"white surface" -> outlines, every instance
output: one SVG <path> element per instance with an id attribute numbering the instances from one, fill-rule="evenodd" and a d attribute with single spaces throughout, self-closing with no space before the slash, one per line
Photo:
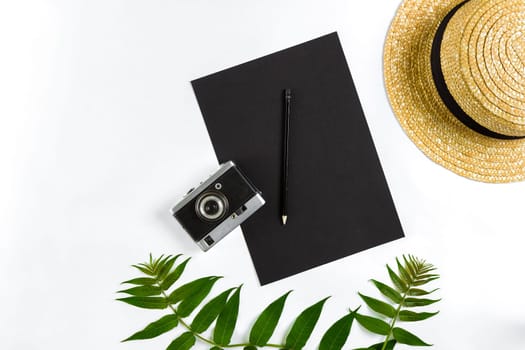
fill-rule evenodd
<path id="1" fill-rule="evenodd" d="M 376 294 L 367 279 L 388 280 L 384 265 L 405 252 L 424 257 L 441 269 L 439 316 L 407 327 L 439 349 L 525 349 L 525 300 L 523 296 L 523 207 L 525 184 L 489 185 L 461 178 L 429 161 L 406 137 L 389 108 L 382 82 L 382 47 L 387 28 L 400 1 L 202 0 L 114 0 L 64 1 L 3 1 L 0 6 L 0 278 L 1 282 L 0 341 L 1 349 L 164 349 L 173 333 L 151 341 L 119 344 L 121 340 L 155 319 L 159 312 L 136 309 L 113 300 L 120 281 L 135 276 L 129 265 L 144 260 L 148 253 L 182 253 L 194 256 L 185 279 L 210 274 L 224 275 L 215 290 L 244 283 L 237 340 L 245 337 L 255 316 L 270 300 L 293 288 L 279 328 L 280 335 L 303 307 L 331 294 L 312 339 L 318 340 L 323 331 L 349 308 L 359 305 L 357 290 Z M 239 229 L 209 252 L 203 255 L 167 213 L 184 192 L 216 168 L 215 156 L 189 83 L 192 79 L 338 30 L 407 238 L 323 266 L 261 288 Z M 377 339 L 354 327 L 349 347 L 364 346 Z"/>

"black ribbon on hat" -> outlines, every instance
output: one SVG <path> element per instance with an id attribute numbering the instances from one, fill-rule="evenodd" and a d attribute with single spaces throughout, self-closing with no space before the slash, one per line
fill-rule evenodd
<path id="1" fill-rule="evenodd" d="M 446 106 L 453 115 L 465 125 L 471 129 L 483 135 L 498 139 L 508 140 L 521 139 L 525 138 L 520 136 L 511 136 L 497 133 L 485 127 L 478 123 L 464 111 L 453 97 L 446 84 L 441 64 L 441 45 L 446 27 L 453 15 L 465 4 L 471 0 L 466 0 L 455 7 L 448 13 L 442 21 L 434 37 L 431 53 L 431 66 L 434 83 L 441 98 Z"/>

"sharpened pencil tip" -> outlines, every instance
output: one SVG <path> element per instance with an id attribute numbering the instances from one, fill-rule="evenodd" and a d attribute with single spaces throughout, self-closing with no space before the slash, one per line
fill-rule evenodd
<path id="1" fill-rule="evenodd" d="M 287 216 L 285 215 L 283 215 L 282 218 L 282 222 L 283 226 L 286 225 L 287 220 Z"/>

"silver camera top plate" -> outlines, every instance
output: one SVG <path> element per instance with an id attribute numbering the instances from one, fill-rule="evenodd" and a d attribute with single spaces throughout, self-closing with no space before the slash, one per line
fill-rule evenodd
<path id="1" fill-rule="evenodd" d="M 209 176 L 206 180 L 202 182 L 196 187 L 192 189 L 186 194 L 182 200 L 173 207 L 172 206 L 171 213 L 172 215 L 188 204 L 193 198 L 200 194 L 203 190 L 207 188 L 215 181 L 219 178 L 231 168 L 236 166 L 233 161 L 228 161 L 222 164 L 221 164 L 219 168 L 214 174 Z"/>

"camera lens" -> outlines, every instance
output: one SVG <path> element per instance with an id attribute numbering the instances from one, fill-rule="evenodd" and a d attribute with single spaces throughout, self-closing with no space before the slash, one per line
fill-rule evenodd
<path id="1" fill-rule="evenodd" d="M 199 217 L 205 220 L 210 221 L 216 221 L 220 219 L 224 216 L 227 211 L 228 202 L 225 196 L 218 192 L 206 192 L 199 197 L 196 202 L 196 211 Z"/>
<path id="2" fill-rule="evenodd" d="M 220 205 L 217 201 L 213 200 L 208 200 L 204 205 L 204 211 L 208 216 L 212 216 L 216 215 L 219 211 L 220 207 Z"/>

